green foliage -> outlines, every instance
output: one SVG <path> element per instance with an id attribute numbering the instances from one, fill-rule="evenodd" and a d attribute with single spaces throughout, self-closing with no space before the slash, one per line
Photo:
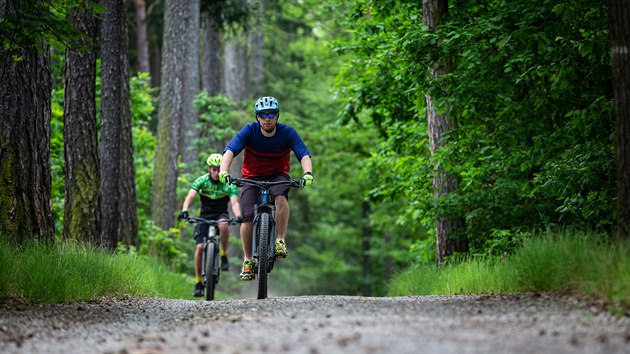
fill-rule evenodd
<path id="1" fill-rule="evenodd" d="M 156 90 L 149 86 L 150 79 L 147 73 L 139 73 L 138 76 L 132 77 L 130 81 L 131 111 L 133 125 L 132 130 L 134 149 L 134 162 L 138 211 L 138 250 L 132 246 L 120 245 L 118 251 L 124 253 L 137 253 L 143 255 L 148 255 L 158 259 L 175 271 L 191 274 L 194 269 L 191 258 L 188 254 L 191 248 L 188 240 L 183 240 L 179 229 L 162 230 L 150 218 L 151 196 L 151 189 L 153 174 L 155 152 L 157 141 L 150 128 L 156 124 L 153 123 L 157 100 L 154 95 Z"/>
<path id="2" fill-rule="evenodd" d="M 64 95 L 63 88 L 55 88 L 52 93 L 51 100 L 51 114 L 50 163 L 52 187 L 51 191 L 51 195 L 54 225 L 56 234 L 61 235 L 63 228 L 65 198 L 64 141 L 64 113 L 63 109 Z"/>
<path id="3" fill-rule="evenodd" d="M 78 0 L 43 0 L 41 1 L 16 1 L 6 5 L 0 25 L 0 45 L 9 52 L 13 52 L 21 48 L 41 48 L 42 44 L 62 43 L 63 47 L 84 48 L 79 43 L 91 43 L 91 39 L 87 38 L 84 34 L 71 25 L 66 19 L 72 8 L 78 7 L 85 8 L 95 16 L 104 12 L 104 8 L 92 2 L 86 6 L 84 1 Z M 19 56 L 13 58 L 19 61 Z"/>
<path id="4" fill-rule="evenodd" d="M 251 12 L 257 10 L 251 8 L 247 0 L 216 0 L 212 1 L 201 1 L 201 10 L 213 16 L 215 28 L 218 30 L 232 26 L 240 26 L 247 27 L 252 17 Z"/>
<path id="5" fill-rule="evenodd" d="M 6 242 L 4 238 L 0 238 L 0 264 L 7 264 L 11 272 L 0 272 L 0 297 L 13 296 L 21 296 L 31 300 L 50 303 L 72 301 L 83 301 L 96 299 L 100 297 L 148 296 L 180 298 L 185 294 L 189 294 L 192 282 L 184 276 L 173 273 L 163 264 L 152 258 L 132 253 L 113 255 L 109 253 L 95 250 L 88 246 L 66 243 L 53 246 L 38 244 L 27 245 L 20 249 L 11 248 Z"/>
<path id="6" fill-rule="evenodd" d="M 525 239 L 521 246 L 511 256 L 469 260 L 462 263 L 439 269 L 431 265 L 414 266 L 398 274 L 390 284 L 388 295 L 394 296 L 441 294 L 503 294 L 533 292 L 551 292 L 568 291 L 572 293 L 602 300 L 613 310 L 628 313 L 630 309 L 630 261 L 627 256 L 630 249 L 630 244 L 626 241 L 610 241 L 606 234 L 562 232 L 558 233 L 548 232 Z"/>
<path id="7" fill-rule="evenodd" d="M 613 109 L 610 88 L 611 62 L 609 50 L 607 14 L 608 4 L 604 1 L 589 3 L 541 0 L 517 3 L 505 1 L 484 2 L 476 1 L 451 4 L 445 23 L 431 32 L 422 23 L 420 2 L 377 2 L 366 0 L 355 2 L 351 36 L 337 42 L 336 50 L 351 58 L 338 75 L 338 94 L 344 102 L 343 121 L 366 119 L 378 129 L 384 143 L 371 163 L 379 168 L 366 169 L 367 176 L 383 181 L 369 192 L 372 201 L 387 200 L 410 190 L 403 214 L 431 231 L 438 215 L 464 219 L 472 254 L 483 256 L 510 251 L 520 244 L 519 239 L 532 231 L 556 226 L 610 232 L 614 219 L 614 172 Z M 457 128 L 446 136 L 446 146 L 429 159 L 425 133 L 425 95 L 430 95 L 440 110 L 457 122 Z M 461 182 L 459 190 L 434 202 L 431 187 L 432 171 L 438 167 Z M 445 72 L 437 79 L 426 71 L 439 61 Z"/>
<path id="8" fill-rule="evenodd" d="M 209 96 L 206 89 L 197 95 L 193 102 L 193 106 L 199 110 L 199 123 L 197 123 L 197 129 L 201 132 L 200 137 L 192 142 L 192 146 L 196 147 L 198 151 L 205 152 L 200 154 L 197 166 L 205 165 L 207 156 L 216 151 L 209 151 L 208 148 L 214 146 L 223 145 L 236 134 L 233 124 L 236 109 L 236 104 L 227 96 L 222 94 L 212 97 Z M 222 153 L 222 151 L 217 152 Z"/>
<path id="9" fill-rule="evenodd" d="M 139 229 L 138 240 L 139 238 L 139 250 L 135 250 L 132 245 L 127 249 L 123 246 L 118 248 L 120 252 L 133 253 L 137 252 L 143 255 L 148 255 L 160 260 L 165 264 L 169 265 L 172 269 L 178 272 L 188 273 L 195 268 L 191 258 L 188 254 L 191 249 L 189 240 L 183 240 L 179 229 L 174 228 L 167 231 L 160 228 L 151 220 L 143 220 L 142 225 Z"/>
<path id="10" fill-rule="evenodd" d="M 132 137 L 134 152 L 134 164 L 136 188 L 139 229 L 139 233 L 150 233 L 154 232 L 153 226 L 149 225 L 151 201 L 151 189 L 153 174 L 153 166 L 157 142 L 156 138 L 150 130 L 153 123 L 157 105 L 157 99 L 152 95 L 157 91 L 149 86 L 150 79 L 147 73 L 139 73 L 138 76 L 131 77 L 130 84 L 131 113 L 132 121 Z"/>

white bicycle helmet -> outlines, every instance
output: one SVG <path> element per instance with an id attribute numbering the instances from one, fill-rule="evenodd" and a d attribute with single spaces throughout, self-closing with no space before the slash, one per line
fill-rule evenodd
<path id="1" fill-rule="evenodd" d="M 266 96 L 258 99 L 255 104 L 255 114 L 262 113 L 276 113 L 280 112 L 280 108 L 278 100 L 275 98 L 270 96 Z"/>

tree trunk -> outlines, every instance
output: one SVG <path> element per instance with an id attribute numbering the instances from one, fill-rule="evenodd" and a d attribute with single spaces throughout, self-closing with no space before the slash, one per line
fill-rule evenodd
<path id="1" fill-rule="evenodd" d="M 264 77 L 264 60 L 263 51 L 264 39 L 262 25 L 265 19 L 264 14 L 264 0 L 252 0 L 258 3 L 258 7 L 256 11 L 258 21 L 257 22 L 259 27 L 251 29 L 248 33 L 249 49 L 249 88 L 248 96 L 260 96 L 264 94 L 262 85 Z"/>
<path id="2" fill-rule="evenodd" d="M 133 166 L 133 147 L 131 143 L 131 120 L 127 55 L 128 45 L 128 35 L 124 0 L 104 0 L 106 11 L 103 15 L 102 36 L 102 57 L 101 76 L 102 80 L 101 101 L 101 147 L 100 151 L 101 167 L 101 201 L 102 229 L 100 243 L 113 250 L 119 241 L 132 244 L 137 243 L 137 222 L 135 192 L 135 180 Z"/>
<path id="3" fill-rule="evenodd" d="M 623 0 L 612 0 L 610 7 L 610 31 L 612 50 L 613 71 L 612 76 L 615 99 L 616 131 L 617 157 L 617 212 L 617 236 L 626 239 L 630 238 L 630 7 Z"/>
<path id="4" fill-rule="evenodd" d="M 48 46 L 42 44 L 39 48 L 31 47 L 11 51 L 0 46 L 0 187 L 0 234 L 5 235 L 12 243 L 21 244 L 32 240 L 54 243 L 54 228 L 51 199 L 50 144 L 51 96 L 50 51 Z M 4 18 L 7 13 L 18 18 L 24 17 L 15 1 L 3 1 L 0 11 L 0 18 Z M 21 58 L 17 62 L 13 58 Z"/>
<path id="5" fill-rule="evenodd" d="M 100 211 L 99 188 L 100 183 L 95 101 L 96 89 L 96 47 L 91 43 L 82 43 L 91 49 L 87 51 L 68 49 L 66 53 L 64 111 L 64 135 L 65 183 L 65 198 L 63 238 L 78 240 L 98 246 L 100 238 Z M 97 19 L 85 9 L 74 8 L 67 20 L 95 43 L 97 38 Z"/>
<path id="6" fill-rule="evenodd" d="M 0 49 L 0 117 L 0 173 L 0 234 L 6 235 L 13 243 L 22 244 L 31 240 L 40 240 L 46 242 L 54 242 L 54 230 L 51 199 L 50 148 L 50 98 L 51 88 L 49 47 L 43 49 L 27 48 L 8 53 L 4 48 Z M 21 61 L 13 62 L 13 55 L 19 56 Z"/>
<path id="7" fill-rule="evenodd" d="M 204 12 L 203 16 L 204 20 L 203 51 L 203 61 L 202 65 L 203 69 L 203 88 L 208 92 L 209 96 L 215 96 L 224 91 L 223 78 L 224 78 L 223 71 L 223 64 L 221 58 L 221 51 L 222 45 L 221 36 L 216 27 L 215 29 L 215 22 L 212 16 Z"/>
<path id="8" fill-rule="evenodd" d="M 180 150 L 182 153 L 182 160 L 187 172 L 191 172 L 191 168 L 198 170 L 197 162 L 199 151 L 193 143 L 199 136 L 199 132 L 197 126 L 199 122 L 199 113 L 197 109 L 193 107 L 193 100 L 200 91 L 199 68 L 200 15 L 200 0 L 190 0 L 188 3 L 188 28 L 186 33 L 187 45 L 187 54 L 185 58 L 186 62 L 185 68 L 186 72 L 185 76 L 184 113 L 180 138 Z"/>
<path id="9" fill-rule="evenodd" d="M 455 219 L 438 214 L 436 218 L 436 235 L 437 261 L 438 265 L 442 265 L 447 257 L 458 251 L 464 251 L 467 246 L 463 240 L 456 240 L 455 234 L 462 226 L 463 222 L 459 219 Z M 430 95 L 425 95 L 427 107 L 428 131 L 431 157 L 438 149 L 444 145 L 444 136 L 451 130 L 455 129 L 455 122 L 446 115 L 439 113 Z M 423 0 L 423 22 L 433 30 L 442 22 L 446 15 L 448 8 L 448 0 Z M 434 198 L 437 203 L 440 198 L 455 191 L 458 185 L 457 179 L 448 175 L 443 169 L 438 169 L 433 172 L 433 186 Z M 434 67 L 429 69 L 430 73 L 437 79 L 447 70 L 446 59 L 441 62 L 434 63 Z"/>
<path id="10" fill-rule="evenodd" d="M 121 90 L 122 95 L 121 100 L 122 117 L 120 135 L 120 149 L 121 157 L 119 163 L 120 175 L 121 179 L 118 185 L 119 200 L 123 202 L 119 206 L 119 214 L 120 222 L 118 226 L 118 232 L 117 241 L 127 245 L 138 246 L 138 233 L 137 202 L 135 186 L 135 176 L 134 155 L 132 133 L 132 123 L 130 103 L 129 73 L 127 51 L 127 40 L 124 44 L 123 72 L 124 76 L 122 83 Z M 127 31 L 125 26 L 125 36 Z"/>
<path id="11" fill-rule="evenodd" d="M 146 7 L 145 0 L 133 0 L 133 2 L 135 9 L 136 34 L 137 56 L 137 71 L 149 73 L 150 72 L 149 59 L 149 44 L 147 32 L 147 28 Z"/>
<path id="12" fill-rule="evenodd" d="M 178 162 L 181 126 L 185 109 L 183 95 L 185 91 L 184 85 L 186 72 L 182 58 L 186 56 L 187 44 L 180 38 L 185 38 L 187 5 L 183 2 L 175 0 L 165 0 L 164 33 L 162 59 L 162 79 L 158 117 L 158 129 L 156 155 L 154 166 L 154 176 L 152 190 L 152 218 L 156 224 L 164 229 L 168 229 L 174 225 L 177 207 L 176 191 L 178 171 Z"/>
<path id="13" fill-rule="evenodd" d="M 242 34 L 239 34 L 228 40 L 225 46 L 225 86 L 226 94 L 234 101 L 239 102 L 247 98 L 247 63 L 245 59 L 245 47 L 243 44 L 244 39 Z"/>

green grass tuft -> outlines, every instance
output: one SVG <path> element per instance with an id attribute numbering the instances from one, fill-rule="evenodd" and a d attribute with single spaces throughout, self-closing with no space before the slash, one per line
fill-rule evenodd
<path id="1" fill-rule="evenodd" d="M 531 292 L 550 292 L 569 291 L 575 294 L 602 300 L 612 308 L 627 312 L 630 308 L 630 241 L 610 241 L 604 235 L 590 234 L 546 234 L 528 240 L 515 254 L 503 259 L 481 260 L 471 260 L 441 268 L 433 266 L 413 266 L 398 274 L 390 284 L 388 294 L 392 296 L 443 294 L 507 294 Z"/>
<path id="2" fill-rule="evenodd" d="M 3 270 L 0 274 L 0 297 L 18 296 L 37 301 L 51 303 L 89 300 L 103 297 L 144 296 L 178 298 L 191 295 L 192 281 L 184 275 L 171 272 L 164 264 L 153 258 L 136 254 L 119 254 L 115 255 L 86 246 L 66 243 L 53 246 L 35 244 L 27 246 L 20 250 L 14 249 L 3 240 L 0 243 L 0 266 Z"/>

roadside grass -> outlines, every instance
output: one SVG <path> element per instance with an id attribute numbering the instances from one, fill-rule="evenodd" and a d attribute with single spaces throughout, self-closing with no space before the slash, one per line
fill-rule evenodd
<path id="1" fill-rule="evenodd" d="M 614 313 L 630 313 L 630 241 L 609 241 L 605 235 L 578 233 L 547 233 L 530 239 L 512 255 L 503 258 L 489 259 L 474 259 L 439 268 L 433 265 L 417 265 L 406 269 L 397 275 L 389 284 L 388 296 L 464 294 L 509 294 L 535 292 L 564 292 L 602 302 Z"/>
<path id="2" fill-rule="evenodd" d="M 0 297 L 16 296 L 47 303 L 93 300 L 102 297 L 121 298 L 127 296 L 140 296 L 193 299 L 191 292 L 193 281 L 184 275 L 171 272 L 168 267 L 156 259 L 136 254 L 113 254 L 82 245 L 67 243 L 50 246 L 35 244 L 18 249 L 11 247 L 4 239 L 0 242 Z"/>

